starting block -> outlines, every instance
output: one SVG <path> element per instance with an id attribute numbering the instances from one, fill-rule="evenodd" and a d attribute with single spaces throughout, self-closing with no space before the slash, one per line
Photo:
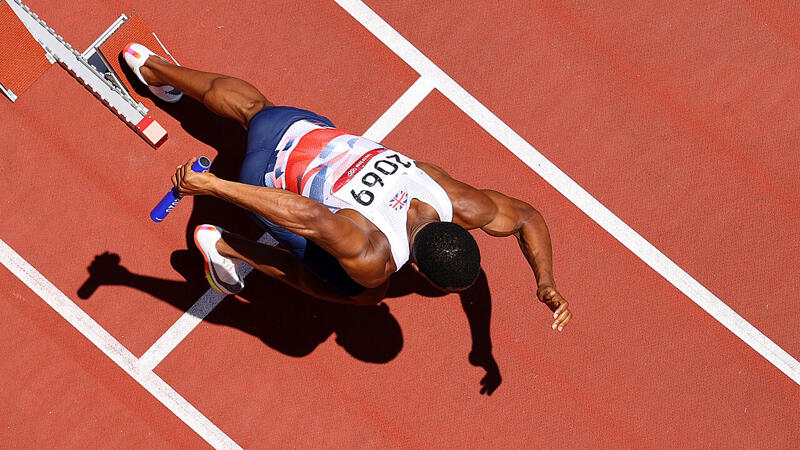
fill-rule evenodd
<path id="1" fill-rule="evenodd" d="M 145 46 L 162 58 L 173 61 L 176 65 L 180 65 L 166 49 L 156 35 L 139 15 L 134 14 L 117 29 L 101 42 L 97 43 L 97 52 L 107 64 L 112 73 L 122 74 L 130 70 L 126 67 L 123 71 L 119 56 L 129 42 L 135 42 Z M 156 106 L 151 96 L 142 97 L 136 92 L 127 77 L 122 77 L 122 82 L 134 99 L 148 106 Z"/>
<path id="2" fill-rule="evenodd" d="M 12 102 L 17 100 L 18 96 L 23 94 L 33 83 L 51 67 L 52 63 L 46 53 L 35 39 L 28 32 L 24 25 L 20 22 L 7 2 L 0 1 L 0 44 L 0 89 Z"/>
<path id="3" fill-rule="evenodd" d="M 0 67 L 0 90 L 14 101 L 47 70 L 51 64 L 57 62 L 154 148 L 158 148 L 168 137 L 166 130 L 150 115 L 147 107 L 131 95 L 130 86 L 119 75 L 121 69 L 116 57 L 127 42 L 139 42 L 149 46 L 155 40 L 168 56 L 169 54 L 153 32 L 147 34 L 144 30 L 149 31 L 143 21 L 137 17 L 133 21 L 123 14 L 83 53 L 79 53 L 20 0 L 0 0 L 0 57 L 3 63 Z"/>

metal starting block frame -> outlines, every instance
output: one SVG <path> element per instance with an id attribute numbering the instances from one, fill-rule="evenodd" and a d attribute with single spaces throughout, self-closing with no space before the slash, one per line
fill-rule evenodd
<path id="1" fill-rule="evenodd" d="M 0 92 L 3 92 L 12 102 L 16 102 L 17 98 L 18 98 L 16 94 L 10 89 L 4 87 L 2 83 L 0 83 Z"/>
<path id="2" fill-rule="evenodd" d="M 97 48 L 129 18 L 123 14 L 82 54 L 76 50 L 50 27 L 42 19 L 20 0 L 7 0 L 6 2 L 31 34 L 44 49 L 51 63 L 57 62 L 151 145 L 156 148 L 166 140 L 167 132 L 149 115 L 147 107 L 133 98 L 99 52 Z M 12 92 L 12 102 L 16 99 Z"/>
<path id="3" fill-rule="evenodd" d="M 11 89 L 4 87 L 2 83 L 0 83 L 0 92 L 2 92 L 13 102 L 17 102 L 15 101 L 19 98 L 18 97 Z M 0 0 L 1 3 L 2 0 Z"/>
<path id="4" fill-rule="evenodd" d="M 108 81 L 113 85 L 119 87 L 129 95 L 127 90 L 117 74 L 113 71 L 108 63 L 99 50 L 100 46 L 129 19 L 125 14 L 121 14 L 112 24 L 109 28 L 102 33 L 80 56 L 93 67 Z"/>

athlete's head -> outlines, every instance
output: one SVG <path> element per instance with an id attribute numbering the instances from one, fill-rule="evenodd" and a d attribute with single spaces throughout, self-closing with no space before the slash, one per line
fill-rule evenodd
<path id="1" fill-rule="evenodd" d="M 411 256 L 416 269 L 438 287 L 446 291 L 459 291 L 470 287 L 477 279 L 480 272 L 480 254 L 478 246 L 471 234 L 458 225 L 450 222 L 432 222 L 423 226 L 416 234 L 413 240 L 411 251 Z"/>

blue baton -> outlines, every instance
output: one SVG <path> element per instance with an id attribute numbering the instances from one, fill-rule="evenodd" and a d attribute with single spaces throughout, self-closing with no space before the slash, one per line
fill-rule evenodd
<path id="1" fill-rule="evenodd" d="M 182 198 L 182 196 L 178 194 L 177 188 L 173 187 L 156 206 L 149 215 L 154 222 L 161 222 L 175 207 Z M 190 169 L 196 172 L 205 172 L 210 168 L 211 162 L 206 156 L 199 156 Z"/>

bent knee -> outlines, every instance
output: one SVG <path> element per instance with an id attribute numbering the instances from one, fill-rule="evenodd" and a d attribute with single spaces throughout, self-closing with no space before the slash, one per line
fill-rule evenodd
<path id="1" fill-rule="evenodd" d="M 228 117 L 237 119 L 243 126 L 247 127 L 252 117 L 265 107 L 272 105 L 257 88 L 242 80 L 222 75 L 211 81 L 201 97 L 201 101 L 219 114 Z"/>
<path id="2" fill-rule="evenodd" d="M 265 107 L 272 105 L 266 98 L 262 97 L 257 99 L 249 99 L 240 103 L 238 106 L 239 113 L 242 118 L 242 123 L 247 129 L 252 118 Z"/>

